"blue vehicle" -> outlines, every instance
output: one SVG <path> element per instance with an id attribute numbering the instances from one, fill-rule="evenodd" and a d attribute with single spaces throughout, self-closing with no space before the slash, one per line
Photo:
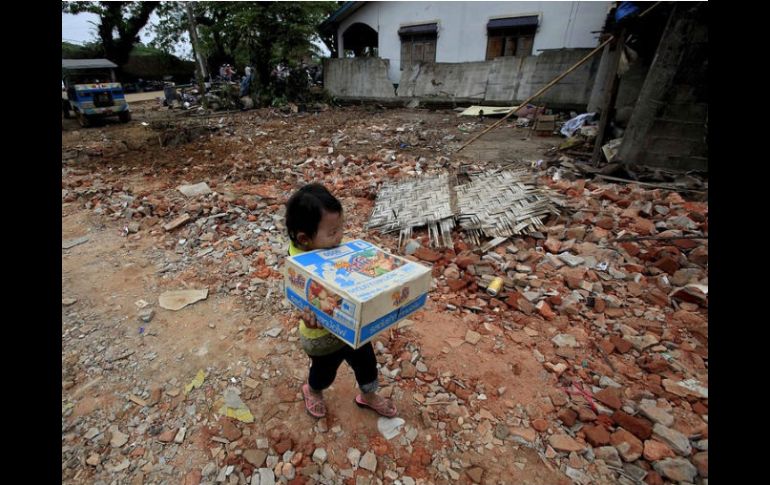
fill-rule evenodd
<path id="1" fill-rule="evenodd" d="M 118 66 L 107 59 L 62 59 L 62 73 L 64 86 L 62 100 L 62 109 L 65 118 L 72 118 L 71 111 L 82 127 L 91 126 L 94 121 L 115 116 L 123 123 L 130 121 L 131 116 L 122 85 L 116 79 L 114 69 Z"/>

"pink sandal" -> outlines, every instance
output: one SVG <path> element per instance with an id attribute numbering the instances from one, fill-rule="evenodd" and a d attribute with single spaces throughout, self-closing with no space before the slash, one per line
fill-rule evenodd
<path id="1" fill-rule="evenodd" d="M 376 405 L 372 405 L 366 402 L 362 399 L 361 394 L 356 396 L 355 401 L 356 405 L 362 408 L 369 408 L 373 410 L 382 416 L 389 418 L 391 418 L 397 415 L 397 410 L 395 406 L 391 400 L 383 398 L 381 398 L 380 404 Z"/>
<path id="2" fill-rule="evenodd" d="M 319 418 L 325 417 L 326 413 L 326 409 L 325 404 L 322 398 L 319 398 L 310 391 L 309 384 L 305 383 L 302 387 L 302 393 L 303 393 L 306 410 L 312 417 Z"/>

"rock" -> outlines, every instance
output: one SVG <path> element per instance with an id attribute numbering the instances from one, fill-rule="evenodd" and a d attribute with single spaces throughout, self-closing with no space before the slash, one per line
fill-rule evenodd
<path id="1" fill-rule="evenodd" d="M 585 263 L 585 259 L 579 256 L 574 255 L 568 252 L 564 252 L 558 255 L 559 259 L 565 263 L 569 266 L 574 268 Z"/>
<path id="2" fill-rule="evenodd" d="M 643 454 L 643 443 L 631 433 L 621 428 L 619 429 L 610 436 L 610 443 L 616 448 L 623 459 L 627 462 L 634 462 Z"/>
<path id="3" fill-rule="evenodd" d="M 110 473 L 117 473 L 126 470 L 130 465 L 130 461 L 126 458 L 116 465 L 109 464 L 105 466 L 105 470 Z"/>
<path id="4" fill-rule="evenodd" d="M 484 471 L 482 468 L 478 467 L 474 467 L 467 470 L 466 469 L 466 473 L 471 480 L 475 483 L 481 483 L 482 477 Z"/>
<path id="5" fill-rule="evenodd" d="M 62 305 L 65 306 L 70 306 L 77 302 L 77 299 L 73 298 L 62 298 Z"/>
<path id="6" fill-rule="evenodd" d="M 692 447 L 687 437 L 678 431 L 675 430 L 656 423 L 653 428 L 653 436 L 660 441 L 670 446 L 677 454 L 684 456 L 689 456 L 692 451 Z"/>
<path id="7" fill-rule="evenodd" d="M 608 431 L 601 425 L 593 426 L 595 425 L 588 425 L 583 428 L 583 432 L 585 433 L 586 439 L 592 446 L 597 447 L 606 445 L 610 443 L 610 435 Z"/>
<path id="8" fill-rule="evenodd" d="M 296 472 L 294 465 L 291 463 L 284 463 L 282 474 L 287 480 L 292 480 L 295 478 Z"/>
<path id="9" fill-rule="evenodd" d="M 411 379 L 416 376 L 416 368 L 410 361 L 406 360 L 401 362 L 401 378 Z"/>
<path id="10" fill-rule="evenodd" d="M 418 372 L 423 373 L 424 373 L 428 372 L 428 368 L 422 361 L 418 361 L 416 364 L 416 368 Z"/>
<path id="11" fill-rule="evenodd" d="M 613 422 L 619 426 L 629 431 L 640 439 L 645 440 L 649 438 L 652 434 L 652 424 L 648 421 L 642 418 L 631 416 L 622 411 L 617 411 L 612 416 Z"/>
<path id="12" fill-rule="evenodd" d="M 606 376 L 602 376 L 600 379 L 599 384 L 602 388 L 607 387 L 622 388 L 622 385 L 616 382 L 610 378 Z"/>
<path id="13" fill-rule="evenodd" d="M 180 444 L 184 442 L 184 440 L 187 428 L 185 427 L 181 427 L 175 436 L 174 441 L 175 443 Z"/>
<path id="14" fill-rule="evenodd" d="M 561 434 L 563 435 L 553 435 L 549 438 L 549 442 L 552 447 L 556 450 L 566 452 L 578 452 L 582 451 L 586 446 L 578 442 L 573 438 L 568 435 Z"/>
<path id="15" fill-rule="evenodd" d="M 265 451 L 261 450 L 253 449 L 248 449 L 243 452 L 243 456 L 245 460 L 256 468 L 259 468 L 263 466 L 268 455 Z"/>
<path id="16" fill-rule="evenodd" d="M 188 197 L 195 197 L 203 195 L 207 195 L 212 192 L 207 183 L 205 182 L 201 182 L 193 185 L 181 185 L 176 189 L 183 194 Z"/>
<path id="17" fill-rule="evenodd" d="M 357 468 L 361 458 L 361 453 L 358 449 L 354 448 L 349 448 L 347 452 L 347 457 L 353 468 Z"/>
<path id="18" fill-rule="evenodd" d="M 112 436 L 110 441 L 110 445 L 114 448 L 119 448 L 126 444 L 130 436 L 119 431 L 118 427 L 113 425 L 109 429 Z"/>
<path id="19" fill-rule="evenodd" d="M 574 410 L 567 408 L 563 408 L 558 412 L 558 417 L 563 423 L 569 427 L 575 426 L 574 425 L 578 416 L 578 415 Z"/>
<path id="20" fill-rule="evenodd" d="M 265 336 L 266 335 L 272 338 L 276 338 L 282 333 L 283 329 L 282 327 L 275 327 L 265 332 Z"/>
<path id="21" fill-rule="evenodd" d="M 699 475 L 704 478 L 708 478 L 708 453 L 706 452 L 696 453 L 692 458 L 692 462 L 696 467 Z"/>
<path id="22" fill-rule="evenodd" d="M 475 345 L 479 342 L 481 338 L 480 334 L 470 329 L 466 332 L 465 341 L 473 345 Z"/>
<path id="23" fill-rule="evenodd" d="M 452 279 L 453 280 L 459 280 L 461 275 L 460 274 L 459 268 L 455 265 L 449 265 L 444 271 L 444 275 L 448 280 Z"/>
<path id="24" fill-rule="evenodd" d="M 644 483 L 648 485 L 664 485 L 663 479 L 658 472 L 654 471 L 649 471 L 644 479 Z M 706 485 L 708 484 L 703 484 Z"/>
<path id="25" fill-rule="evenodd" d="M 399 435 L 401 428 L 405 423 L 404 419 L 398 417 L 390 418 L 380 417 L 377 422 L 377 426 L 379 431 L 385 438 L 389 440 Z"/>
<path id="26" fill-rule="evenodd" d="M 96 466 L 101 462 L 101 458 L 99 454 L 97 453 L 91 453 L 88 458 L 87 457 L 86 463 L 91 466 Z"/>
<path id="27" fill-rule="evenodd" d="M 544 365 L 547 369 L 559 376 L 568 369 L 567 365 L 563 363 L 553 364 L 547 361 Z"/>
<path id="28" fill-rule="evenodd" d="M 259 485 L 275 485 L 275 475 L 273 470 L 269 468 L 259 468 Z"/>
<path id="29" fill-rule="evenodd" d="M 570 347 L 574 348 L 579 346 L 574 336 L 567 334 L 559 334 L 555 336 L 550 340 L 559 348 L 564 347 Z"/>
<path id="30" fill-rule="evenodd" d="M 692 483 L 697 474 L 697 469 L 688 460 L 681 458 L 668 458 L 657 462 L 652 466 L 657 472 L 675 482 L 687 482 Z"/>
<path id="31" fill-rule="evenodd" d="M 603 460 L 607 465 L 618 467 L 622 467 L 622 462 L 618 453 L 616 449 L 612 446 L 604 446 L 593 449 L 596 458 Z"/>
<path id="32" fill-rule="evenodd" d="M 627 341 L 637 350 L 641 352 L 642 351 L 659 343 L 659 340 L 654 336 L 650 334 L 647 334 L 643 336 L 628 336 L 622 337 Z"/>
<path id="33" fill-rule="evenodd" d="M 145 323 L 149 323 L 153 318 L 155 314 L 154 310 L 150 308 L 148 308 L 141 310 L 138 314 L 138 319 Z"/>
<path id="34" fill-rule="evenodd" d="M 545 319 L 550 320 L 555 319 L 556 315 L 548 304 L 545 300 L 541 300 L 534 306 L 538 311 Z"/>
<path id="35" fill-rule="evenodd" d="M 196 302 L 207 298 L 208 294 L 208 289 L 203 289 L 201 290 L 187 290 L 167 291 L 160 295 L 159 300 L 159 305 L 163 308 L 169 310 L 176 311 Z"/>
<path id="36" fill-rule="evenodd" d="M 661 460 L 665 458 L 675 458 L 676 456 L 669 446 L 656 440 L 648 440 L 644 442 L 644 448 L 643 455 L 646 460 L 653 462 Z"/>
<path id="37" fill-rule="evenodd" d="M 371 472 L 375 472 L 377 467 L 377 459 L 375 454 L 371 451 L 367 451 L 361 459 L 359 463 L 359 467 L 367 470 Z"/>
<path id="38" fill-rule="evenodd" d="M 658 423 L 664 426 L 669 427 L 673 425 L 674 419 L 672 415 L 668 413 L 665 409 L 658 407 L 656 402 L 652 400 L 643 400 L 638 406 L 640 413 L 655 423 Z"/>
<path id="39" fill-rule="evenodd" d="M 317 463 L 321 465 L 327 460 L 327 453 L 325 449 L 323 448 L 316 448 L 312 456 L 312 460 Z"/>
<path id="40" fill-rule="evenodd" d="M 552 238 L 548 238 L 543 244 L 543 247 L 548 251 L 555 254 L 558 253 L 558 252 L 561 247 L 561 242 L 557 239 Z"/>

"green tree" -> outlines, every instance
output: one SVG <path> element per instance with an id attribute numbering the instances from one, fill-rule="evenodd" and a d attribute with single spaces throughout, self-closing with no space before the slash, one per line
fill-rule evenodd
<path id="1" fill-rule="evenodd" d="M 160 3 L 156 1 L 108 2 L 80 2 L 62 2 L 62 12 L 73 14 L 88 12 L 99 16 L 99 23 L 97 27 L 98 36 L 101 42 L 104 55 L 119 66 L 123 66 L 127 62 L 135 44 L 139 42 L 139 32 L 147 23 L 150 16 Z"/>
<path id="2" fill-rule="evenodd" d="M 318 53 L 313 41 L 319 35 L 317 27 L 336 7 L 336 2 L 196 2 L 194 8 L 195 18 L 199 28 L 201 47 L 208 61 L 208 69 L 214 73 L 222 63 L 254 66 L 258 84 L 266 86 L 271 83 L 270 74 L 273 66 L 281 62 L 294 65 L 309 55 Z M 164 2 L 157 12 L 161 20 L 158 26 L 154 26 L 155 45 L 167 49 L 181 38 L 187 29 L 186 19 L 183 10 L 177 2 Z"/>

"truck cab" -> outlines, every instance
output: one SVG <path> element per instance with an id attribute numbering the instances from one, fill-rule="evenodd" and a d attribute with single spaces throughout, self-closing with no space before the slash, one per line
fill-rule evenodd
<path id="1" fill-rule="evenodd" d="M 96 120 L 116 116 L 123 123 L 130 121 L 131 116 L 122 85 L 116 79 L 114 69 L 118 66 L 107 59 L 62 59 L 62 72 L 64 88 L 62 98 L 62 109 L 65 118 L 70 118 L 72 111 L 82 127 L 88 127 Z"/>

